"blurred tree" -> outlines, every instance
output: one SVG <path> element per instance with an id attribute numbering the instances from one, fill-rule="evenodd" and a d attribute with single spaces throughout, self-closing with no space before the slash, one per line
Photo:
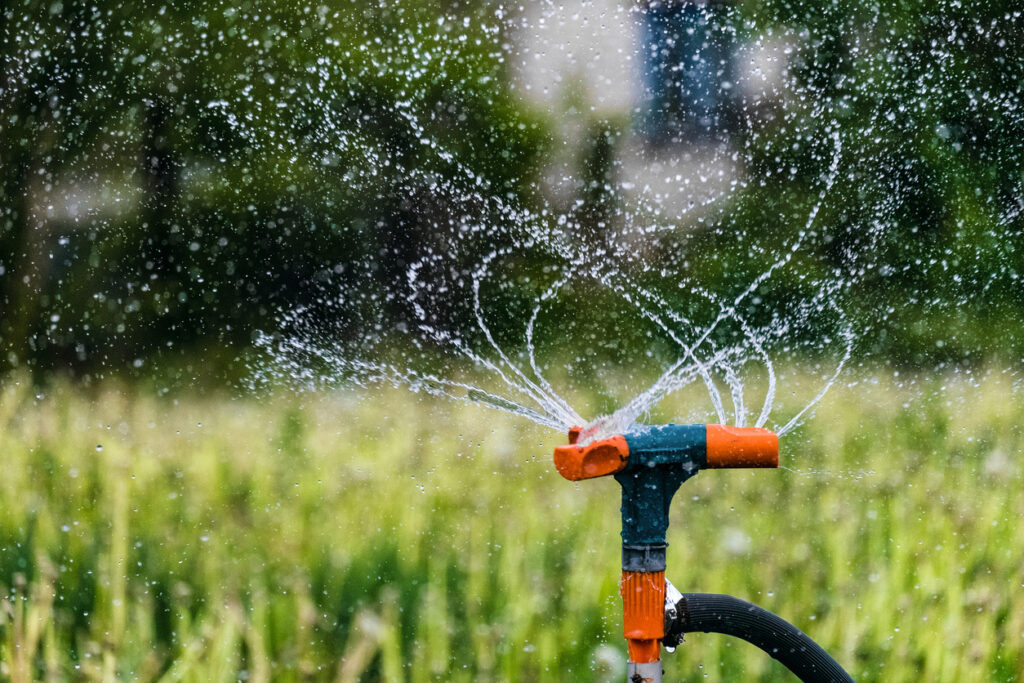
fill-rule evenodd
<path id="1" fill-rule="evenodd" d="M 504 88 L 500 37 L 492 10 L 481 1 L 445 8 L 426 2 L 338 9 L 295 2 L 251 5 L 211 1 L 134 8 L 37 2 L 4 9 L 0 144 L 6 151 L 2 170 L 5 196 L 0 237 L 0 291 L 5 311 L 0 327 L 0 364 L 7 368 L 28 364 L 42 373 L 58 369 L 105 373 L 180 357 L 184 363 L 192 352 L 229 362 L 257 327 L 272 327 L 277 311 L 323 293 L 314 285 L 323 274 L 386 286 L 401 276 L 411 256 L 429 243 L 432 225 L 449 219 L 431 198 L 435 180 L 472 175 L 500 194 L 526 192 L 542 134 L 516 107 Z M 422 144 L 428 140 L 458 161 L 438 164 L 438 152 Z M 51 266 L 59 251 L 68 265 L 58 271 Z M 65 209 L 77 200 L 77 214 Z"/>
<path id="2" fill-rule="evenodd" d="M 32 0 L 3 8 L 0 76 L 0 371 L 27 365 L 43 376 L 56 369 L 92 374 L 228 367 L 258 329 L 273 329 L 277 313 L 299 304 L 324 304 L 324 282 L 342 284 L 351 297 L 331 314 L 351 319 L 348 335 L 409 320 L 412 301 L 395 293 L 412 260 L 431 251 L 439 234 L 470 223 L 507 220 L 496 205 L 536 206 L 533 184 L 547 142 L 543 115 L 525 110 L 507 88 L 504 10 L 482 0 L 439 5 L 418 0 L 390 5 L 226 2 L 218 0 L 134 7 Z M 681 260 L 671 249 L 649 272 L 685 269 L 709 288 L 727 292 L 766 267 L 779 245 L 803 231 L 832 163 L 835 134 L 844 139 L 835 185 L 819 211 L 812 250 L 761 294 L 778 311 L 809 293 L 820 275 L 845 271 L 856 284 L 844 292 L 874 351 L 910 363 L 1019 352 L 1024 314 L 1021 294 L 1022 105 L 1018 79 L 1024 68 L 1020 10 L 1004 0 L 974 3 L 750 0 L 730 4 L 729 17 L 741 39 L 775 32 L 797 47 L 792 94 L 768 122 L 749 129 L 743 143 L 750 182 L 736 192 L 719 227 L 678 237 L 688 253 L 716 256 Z M 591 170 L 579 222 L 594 225 L 624 218 L 607 191 L 611 138 L 599 130 L 592 148 L 581 152 Z M 495 243 L 482 240 L 453 269 L 456 278 Z M 537 295 L 526 277 L 503 295 L 513 300 Z M 700 308 L 694 297 L 682 291 L 669 296 L 680 310 Z M 460 302 L 447 300 L 436 316 L 468 316 Z M 496 328 L 521 322 L 521 307 L 511 306 Z M 516 255 L 524 274 L 539 267 L 529 252 Z"/>

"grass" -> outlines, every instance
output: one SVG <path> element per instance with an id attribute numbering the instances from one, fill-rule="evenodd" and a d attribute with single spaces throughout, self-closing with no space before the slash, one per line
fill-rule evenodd
<path id="1" fill-rule="evenodd" d="M 477 408 L 417 399 L 402 392 L 235 400 L 208 396 L 157 398 L 113 386 L 90 390 L 58 386 L 41 394 L 11 379 L 0 391 L 0 679 L 57 680 L 619 681 L 624 667 L 618 580 L 618 490 L 611 479 L 571 484 L 555 475 L 548 459 L 558 436 Z M 800 470 L 703 472 L 677 494 L 670 533 L 669 576 L 681 590 L 733 593 L 777 612 L 810 633 L 860 681 L 1012 681 L 1024 677 L 1024 495 L 1021 458 L 1024 405 L 995 372 L 983 383 L 946 378 L 909 385 L 878 375 L 834 391 L 806 425 L 783 440 L 783 463 Z M 793 680 L 782 667 L 744 643 L 697 633 L 666 661 L 666 680 Z"/>

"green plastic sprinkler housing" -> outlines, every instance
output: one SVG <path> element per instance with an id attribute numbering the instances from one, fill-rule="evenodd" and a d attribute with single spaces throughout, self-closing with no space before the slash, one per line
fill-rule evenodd
<path id="1" fill-rule="evenodd" d="M 624 435 L 630 454 L 626 467 L 613 475 L 621 487 L 622 542 L 624 546 L 644 546 L 665 545 L 670 505 L 673 497 L 681 485 L 706 465 L 706 431 L 704 425 L 669 425 L 654 427 Z"/>

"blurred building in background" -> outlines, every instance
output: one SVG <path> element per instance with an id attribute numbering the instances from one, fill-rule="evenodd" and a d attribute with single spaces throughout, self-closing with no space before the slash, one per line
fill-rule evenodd
<path id="1" fill-rule="evenodd" d="M 636 113 L 641 134 L 645 143 L 652 146 L 701 144 L 716 140 L 727 140 L 730 132 L 729 104 L 733 89 L 735 65 L 735 35 L 725 27 L 724 16 L 726 10 L 724 1 L 699 2 L 692 0 L 652 0 L 638 13 L 641 65 L 643 77 L 640 104 Z"/>
<path id="2" fill-rule="evenodd" d="M 643 196 L 664 210 L 669 218 L 685 214 L 696 218 L 700 207 L 720 195 L 743 173 L 740 156 L 734 152 L 738 129 L 755 124 L 756 113 L 784 101 L 790 44 L 768 37 L 745 40 L 737 36 L 729 16 L 728 2 L 596 0 L 584 3 L 566 1 L 525 6 L 516 40 L 515 84 L 525 99 L 541 110 L 555 113 L 559 152 L 550 159 L 546 177 L 547 190 L 562 201 L 573 201 L 584 188 L 579 187 L 588 172 L 580 167 L 592 160 L 585 151 L 594 145 L 587 136 L 612 135 L 615 139 L 613 158 L 616 189 L 631 200 Z"/>

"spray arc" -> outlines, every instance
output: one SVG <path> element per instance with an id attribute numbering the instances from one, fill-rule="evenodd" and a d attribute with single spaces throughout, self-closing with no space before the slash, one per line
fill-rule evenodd
<path id="1" fill-rule="evenodd" d="M 622 487 L 622 577 L 620 587 L 623 602 L 624 634 L 629 646 L 629 681 L 661 681 L 660 646 L 666 635 L 666 536 L 670 504 L 675 493 L 684 482 L 704 469 L 733 468 L 773 468 L 778 466 L 778 436 L 767 429 L 698 424 L 652 426 L 583 444 L 579 443 L 582 429 L 574 427 L 569 433 L 570 445 L 555 448 L 554 464 L 564 478 L 574 481 L 612 475 Z M 668 602 L 675 606 L 674 594 Z"/>

